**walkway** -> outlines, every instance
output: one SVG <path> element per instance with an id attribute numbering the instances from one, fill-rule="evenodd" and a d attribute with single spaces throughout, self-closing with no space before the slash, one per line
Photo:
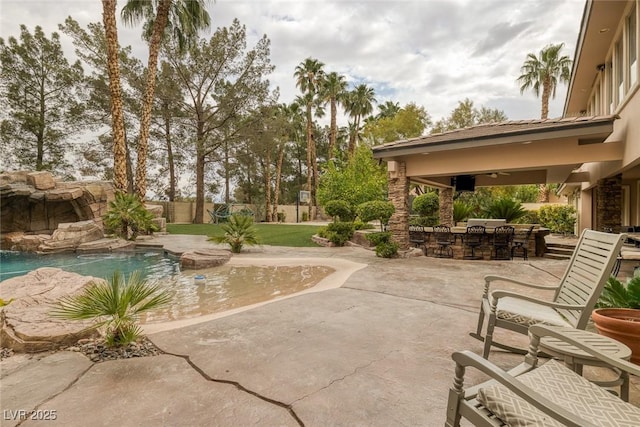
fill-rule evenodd
<path id="1" fill-rule="evenodd" d="M 533 258 L 525 261 L 459 261 L 420 257 L 393 260 L 376 258 L 372 252 L 359 248 L 287 248 L 265 247 L 252 249 L 239 257 L 332 257 L 368 264 L 351 276 L 340 288 L 298 296 L 218 319 L 178 329 L 151 334 L 149 338 L 167 354 L 160 356 L 92 364 L 81 354 L 65 352 L 34 356 L 17 355 L 1 362 L 1 406 L 5 413 L 2 426 L 18 425 L 7 418 L 7 410 L 55 410 L 57 419 L 45 425 L 84 426 L 301 426 L 441 426 L 444 422 L 447 393 L 453 377 L 452 352 L 463 348 L 481 353 L 481 344 L 467 334 L 475 328 L 484 274 L 497 272 L 553 285 L 566 266 L 566 262 Z M 178 251 L 210 244 L 197 237 L 163 236 L 156 240 Z M 494 350 L 489 359 L 504 368 L 518 364 L 522 357 Z M 632 402 L 640 403 L 639 383 L 633 382 Z M 481 376 L 473 371 L 469 381 L 480 382 Z M 504 337 L 524 344 L 522 336 Z M 32 420 L 19 425 L 33 425 Z"/>

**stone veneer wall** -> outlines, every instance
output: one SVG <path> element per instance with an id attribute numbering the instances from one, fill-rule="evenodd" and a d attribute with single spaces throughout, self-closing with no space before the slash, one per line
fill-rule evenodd
<path id="1" fill-rule="evenodd" d="M 602 179 L 598 181 L 596 189 L 596 225 L 598 230 L 603 231 L 611 231 L 619 234 L 622 223 L 622 175 L 620 174 L 613 177 Z"/>
<path id="2" fill-rule="evenodd" d="M 439 218 L 440 224 L 448 225 L 452 227 L 456 225 L 454 224 L 453 207 L 453 188 L 439 188 Z"/>
<path id="3" fill-rule="evenodd" d="M 391 201 L 395 207 L 395 212 L 391 217 L 389 221 L 389 229 L 392 234 L 392 239 L 397 242 L 402 250 L 410 248 L 408 226 L 409 212 L 409 181 L 406 175 L 406 162 L 397 162 L 397 170 L 394 172 L 389 172 L 388 191 L 389 201 Z"/>

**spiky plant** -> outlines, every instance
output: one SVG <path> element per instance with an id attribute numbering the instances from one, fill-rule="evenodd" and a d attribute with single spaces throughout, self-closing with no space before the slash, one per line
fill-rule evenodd
<path id="1" fill-rule="evenodd" d="M 91 283 L 81 294 L 63 297 L 56 304 L 50 315 L 57 318 L 72 320 L 93 320 L 97 322 L 90 328 L 105 328 L 105 340 L 108 346 L 126 345 L 137 340 L 142 332 L 138 322 L 141 313 L 157 308 L 170 302 L 171 296 L 157 284 L 151 284 L 144 279 L 138 270 L 131 273 L 127 281 L 121 272 L 115 271 L 110 280 Z"/>
<path id="2" fill-rule="evenodd" d="M 489 218 L 505 218 L 507 223 L 511 223 L 515 222 L 524 216 L 527 212 L 523 207 L 521 203 L 515 200 L 508 198 L 501 198 L 492 201 L 484 210 L 484 217 Z"/>
<path id="3" fill-rule="evenodd" d="M 114 200 L 109 203 L 109 207 L 104 217 L 104 223 L 108 231 L 112 232 L 125 239 L 135 240 L 139 232 L 146 233 L 152 231 L 156 231 L 157 227 L 153 222 L 153 215 L 146 209 L 141 201 L 136 195 L 119 192 L 116 192 Z"/>
<path id="4" fill-rule="evenodd" d="M 232 215 L 227 223 L 222 225 L 221 228 L 225 233 L 221 236 L 211 236 L 208 240 L 218 243 L 225 243 L 230 245 L 232 253 L 240 253 L 244 245 L 254 245 L 258 244 L 257 234 L 257 230 L 253 225 L 253 220 L 251 217 L 244 215 Z"/>
<path id="5" fill-rule="evenodd" d="M 611 276 L 608 280 L 598 301 L 597 307 L 602 308 L 625 308 L 640 309 L 640 275 L 627 280 L 626 285 L 621 283 L 616 277 Z"/>

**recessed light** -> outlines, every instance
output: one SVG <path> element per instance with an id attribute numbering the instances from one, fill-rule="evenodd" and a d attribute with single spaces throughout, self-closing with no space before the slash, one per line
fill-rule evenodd
<path id="1" fill-rule="evenodd" d="M 604 27 L 606 28 L 601 28 L 599 31 L 599 33 L 604 34 L 602 33 L 606 33 L 610 31 L 610 28 Z"/>

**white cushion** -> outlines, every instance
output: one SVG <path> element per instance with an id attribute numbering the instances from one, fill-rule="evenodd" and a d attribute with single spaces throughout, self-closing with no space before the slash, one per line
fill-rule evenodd
<path id="1" fill-rule="evenodd" d="M 606 427 L 640 427 L 640 409 L 618 398 L 602 388 L 590 382 L 554 360 L 550 360 L 542 366 L 527 373 L 517 377 L 518 380 L 568 411 L 596 425 Z M 554 427 L 563 425 L 521 398 L 501 384 L 494 384 L 478 390 L 477 400 L 506 424 L 516 427 Z"/>
<path id="2" fill-rule="evenodd" d="M 557 311 L 552 308 L 516 298 L 512 297 L 503 297 L 498 300 L 497 310 L 496 314 L 498 318 L 508 320 L 520 324 L 528 326 L 539 323 L 550 325 L 574 327 L 573 325 L 566 321 Z"/>

